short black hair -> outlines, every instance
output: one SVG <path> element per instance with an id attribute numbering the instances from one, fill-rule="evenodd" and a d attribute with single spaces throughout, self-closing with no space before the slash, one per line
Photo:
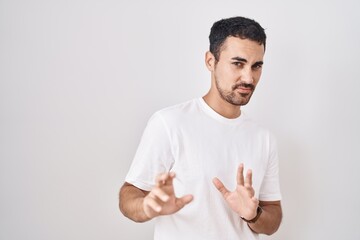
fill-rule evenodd
<path id="1" fill-rule="evenodd" d="M 231 36 L 236 37 L 243 39 L 247 39 L 258 42 L 259 44 L 263 44 L 265 50 L 266 42 L 266 35 L 264 30 L 259 23 L 254 20 L 248 18 L 237 16 L 239 17 L 234 17 L 220 20 L 214 23 L 211 29 L 209 37 L 210 43 L 210 51 L 214 56 L 216 61 L 218 61 L 220 56 L 220 52 L 221 48 L 227 37 Z"/>

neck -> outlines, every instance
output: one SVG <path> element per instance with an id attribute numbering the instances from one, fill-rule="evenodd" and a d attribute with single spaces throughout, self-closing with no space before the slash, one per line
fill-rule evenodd
<path id="1" fill-rule="evenodd" d="M 232 119 L 236 118 L 240 116 L 241 112 L 240 106 L 237 106 L 230 103 L 223 99 L 219 96 L 214 96 L 214 94 L 209 91 L 203 98 L 206 103 L 216 112 L 226 118 Z"/>

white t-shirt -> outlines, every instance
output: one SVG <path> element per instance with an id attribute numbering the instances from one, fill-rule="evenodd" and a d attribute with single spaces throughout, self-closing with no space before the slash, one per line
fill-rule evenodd
<path id="1" fill-rule="evenodd" d="M 263 201 L 275 201 L 281 199 L 278 172 L 278 159 L 276 145 L 274 138 L 267 130 L 261 128 L 243 114 L 235 119 L 228 119 L 220 115 L 210 108 L 201 97 L 187 102 L 158 111 L 150 119 L 144 132 L 133 162 L 126 178 L 126 182 L 149 192 L 154 186 L 155 178 L 159 173 L 172 171 L 176 173 L 174 181 L 175 194 L 180 197 L 186 194 L 193 194 L 194 200 L 178 212 L 174 214 L 155 218 L 155 240 L 176 240 L 193 239 L 197 240 L 258 239 L 258 235 L 252 232 L 244 221 L 228 207 L 221 194 L 212 183 L 213 177 L 218 177 L 231 192 L 236 188 L 236 175 L 239 164 L 244 162 L 245 170 L 252 169 L 253 173 L 253 185 L 256 197 Z"/>

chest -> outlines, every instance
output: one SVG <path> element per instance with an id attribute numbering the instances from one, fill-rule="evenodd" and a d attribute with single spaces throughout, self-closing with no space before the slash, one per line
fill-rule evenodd
<path id="1" fill-rule="evenodd" d="M 217 176 L 228 188 L 233 189 L 236 185 L 236 179 L 237 169 L 240 163 L 245 164 L 245 172 L 248 168 L 253 170 L 253 186 L 256 192 L 258 192 L 267 167 L 268 151 L 266 137 L 255 131 L 251 131 L 244 126 L 222 126 L 218 127 L 216 124 L 207 126 L 194 124 L 185 128 L 180 128 L 172 134 L 173 150 L 175 160 L 172 171 L 176 172 L 178 181 L 179 189 L 183 188 L 186 189 L 192 188 L 198 191 L 208 191 L 205 189 L 212 188 L 212 179 Z"/>

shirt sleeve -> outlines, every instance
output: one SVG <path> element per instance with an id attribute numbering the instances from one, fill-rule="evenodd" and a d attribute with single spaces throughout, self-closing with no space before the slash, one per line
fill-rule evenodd
<path id="1" fill-rule="evenodd" d="M 164 121 L 159 113 L 157 112 L 150 118 L 144 131 L 139 145 L 129 171 L 125 179 L 125 181 L 145 191 L 149 191 L 155 186 L 155 179 L 158 174 L 169 171 L 174 161 L 168 130 Z"/>
<path id="2" fill-rule="evenodd" d="M 277 146 L 275 137 L 271 134 L 269 136 L 269 158 L 267 167 L 265 175 L 260 189 L 259 200 L 264 201 L 276 201 L 281 200 L 281 196 L 279 178 L 279 163 Z"/>

